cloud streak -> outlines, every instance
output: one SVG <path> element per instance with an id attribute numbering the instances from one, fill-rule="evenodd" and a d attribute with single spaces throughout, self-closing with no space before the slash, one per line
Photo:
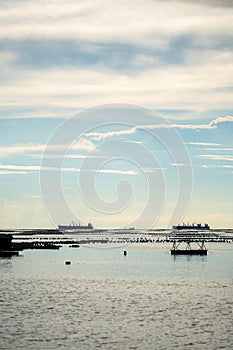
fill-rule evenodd
<path id="1" fill-rule="evenodd" d="M 186 142 L 187 145 L 202 146 L 208 146 L 212 147 L 213 145 L 213 147 L 217 146 L 222 147 L 223 145 L 219 143 L 202 142 Z"/>
<path id="2" fill-rule="evenodd" d="M 174 167 L 183 167 L 188 166 L 188 164 L 182 163 L 172 163 L 170 164 Z"/>
<path id="3" fill-rule="evenodd" d="M 10 164 L 6 165 L 0 164 L 0 174 L 2 175 L 17 174 L 28 174 L 32 172 L 39 171 L 45 171 L 72 172 L 70 173 L 76 172 L 80 172 L 95 173 L 96 175 L 101 174 L 110 174 L 127 175 L 134 176 L 138 173 L 134 170 L 111 169 L 83 169 L 71 167 L 64 167 L 60 168 L 54 167 L 47 167 L 36 165 L 16 165 Z"/>
<path id="4" fill-rule="evenodd" d="M 81 138 L 75 143 L 71 145 L 61 144 L 54 145 L 38 144 L 40 145 L 34 144 L 29 144 L 9 146 L 0 146 L 0 157 L 3 158 L 20 155 L 21 154 L 26 154 L 32 152 L 41 152 L 41 154 L 46 150 L 48 155 L 48 152 L 53 152 L 56 154 L 55 152 L 58 152 L 63 150 L 67 150 L 71 151 L 72 150 L 93 151 L 93 150 L 95 146 L 91 141 L 86 139 L 87 138 Z M 53 155 L 50 153 L 51 157 Z"/>
<path id="5" fill-rule="evenodd" d="M 129 129 L 100 133 L 94 132 L 96 133 L 88 133 L 84 136 L 93 140 L 100 141 L 104 140 L 108 138 L 120 137 L 134 134 L 140 130 L 145 130 L 150 129 L 148 130 L 159 129 L 169 129 L 192 130 L 210 130 L 217 129 L 218 125 L 224 123 L 233 122 L 233 116 L 228 116 L 224 117 L 213 119 L 209 124 L 172 124 L 167 123 L 162 124 L 140 125 L 138 125 Z M 186 144 L 192 145 L 205 146 L 222 146 L 218 143 L 198 142 L 187 142 Z"/>
<path id="6" fill-rule="evenodd" d="M 14 174 L 15 175 L 25 175 L 29 173 L 25 171 L 21 171 L 7 170 L 0 170 L 0 175 L 10 175 Z"/>
<path id="7" fill-rule="evenodd" d="M 229 169 L 233 169 L 233 165 L 213 165 L 203 164 L 198 166 L 200 168 L 210 169 L 213 168 L 218 168 Z"/>
<path id="8" fill-rule="evenodd" d="M 133 127 L 127 130 L 115 131 L 111 131 L 103 133 L 94 132 L 85 134 L 85 136 L 91 138 L 92 140 L 101 141 L 108 138 L 116 137 L 120 137 L 126 135 L 131 135 L 135 133 L 138 127 Z"/>
<path id="9" fill-rule="evenodd" d="M 212 160 L 227 161 L 233 161 L 233 156 L 229 155 L 216 155 L 210 154 L 206 154 L 204 155 L 198 155 L 198 157 L 207 159 Z"/>
<path id="10" fill-rule="evenodd" d="M 217 118 L 212 121 L 211 121 L 209 125 L 213 126 L 228 122 L 233 122 L 233 116 L 224 116 L 226 117 L 221 117 Z"/>

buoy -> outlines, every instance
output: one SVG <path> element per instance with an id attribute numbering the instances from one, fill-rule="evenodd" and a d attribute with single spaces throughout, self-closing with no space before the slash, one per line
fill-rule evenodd
<path id="1" fill-rule="evenodd" d="M 65 261 L 65 265 L 70 265 L 71 263 L 71 261 Z"/>
<path id="2" fill-rule="evenodd" d="M 127 251 L 124 251 L 124 256 L 128 255 L 127 254 Z"/>

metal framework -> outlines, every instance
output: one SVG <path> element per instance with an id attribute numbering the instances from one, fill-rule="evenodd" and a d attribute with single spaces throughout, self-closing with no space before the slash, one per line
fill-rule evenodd
<path id="1" fill-rule="evenodd" d="M 207 250 L 205 246 L 205 241 L 203 240 L 199 240 L 193 239 L 193 241 L 190 237 L 190 239 L 184 239 L 174 240 L 173 243 L 171 250 L 171 254 L 176 255 L 207 255 Z M 194 249 L 191 247 L 191 243 L 195 243 L 198 245 L 198 249 Z M 186 245 L 186 247 L 182 249 L 179 249 L 181 243 L 185 243 Z"/>

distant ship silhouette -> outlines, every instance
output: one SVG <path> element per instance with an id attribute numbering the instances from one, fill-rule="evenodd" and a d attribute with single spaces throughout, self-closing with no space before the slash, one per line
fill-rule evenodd
<path id="1" fill-rule="evenodd" d="M 173 226 L 173 229 L 178 230 L 209 230 L 210 228 L 211 227 L 207 224 L 201 225 L 201 223 L 196 224 L 194 223 L 190 224 L 186 224 Z"/>
<path id="2" fill-rule="evenodd" d="M 73 221 L 72 221 L 70 225 L 58 225 L 58 229 L 61 230 L 91 230 L 93 229 L 93 225 L 90 223 L 87 224 L 89 225 L 80 225 L 80 223 L 78 224 Z"/>

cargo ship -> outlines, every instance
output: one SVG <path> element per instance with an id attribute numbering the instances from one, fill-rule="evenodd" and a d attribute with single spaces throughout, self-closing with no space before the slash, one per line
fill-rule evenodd
<path id="1" fill-rule="evenodd" d="M 210 226 L 207 224 L 202 225 L 201 223 L 196 224 L 194 223 L 190 224 L 177 225 L 172 227 L 174 230 L 198 230 L 196 231 L 201 230 L 210 230 Z"/>
<path id="2" fill-rule="evenodd" d="M 89 224 L 85 226 L 85 225 L 76 224 L 75 222 L 71 222 L 71 224 L 69 225 L 58 225 L 58 230 L 64 231 L 65 230 L 91 230 L 93 229 L 93 225 L 91 223 L 87 223 Z"/>

